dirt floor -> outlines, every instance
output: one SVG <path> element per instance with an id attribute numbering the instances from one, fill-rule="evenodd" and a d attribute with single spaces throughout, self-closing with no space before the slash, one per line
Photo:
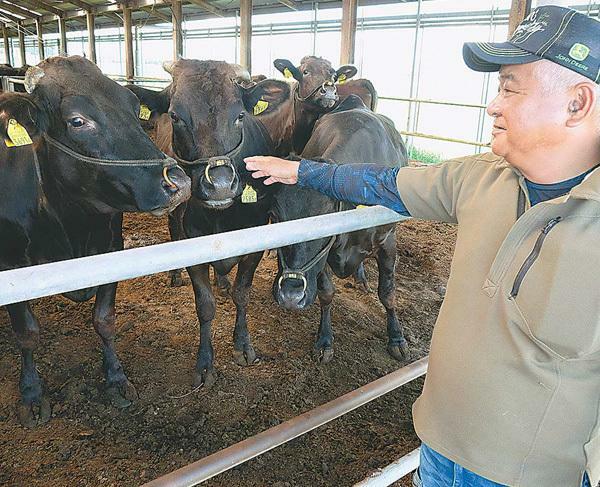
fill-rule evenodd
<path id="1" fill-rule="evenodd" d="M 260 364 L 242 369 L 233 361 L 231 336 L 236 309 L 230 299 L 220 298 L 213 330 L 218 378 L 213 388 L 189 394 L 198 338 L 198 327 L 189 277 L 182 288 L 170 288 L 166 273 L 120 283 L 117 300 L 118 332 L 117 348 L 129 378 L 136 386 L 141 398 L 126 410 L 115 409 L 104 396 L 99 341 L 91 324 L 92 303 L 75 304 L 59 296 L 37 300 L 33 305 L 42 327 L 42 345 L 35 357 L 52 405 L 52 421 L 31 431 L 19 426 L 15 405 L 18 398 L 19 355 L 5 310 L 0 311 L 0 486 L 135 486 L 213 453 L 324 403 L 401 367 L 386 352 L 385 313 L 374 292 L 367 294 L 339 279 L 332 312 L 335 335 L 335 358 L 325 367 L 313 360 L 312 347 L 320 315 L 317 304 L 303 313 L 291 313 L 276 307 L 270 292 L 276 265 L 275 257 L 266 257 L 258 268 L 248 316 L 254 346 L 261 358 Z M 411 406 L 421 389 L 423 380 L 417 380 L 339 419 L 205 483 L 212 486 L 349 486 L 418 446 L 411 422 Z M 398 226 L 397 305 L 414 360 L 427 355 L 432 328 L 444 293 L 456 231 L 449 225 L 409 221 Z M 147 216 L 127 216 L 125 230 L 127 247 L 153 244 L 167 240 L 166 221 Z M 371 287 L 376 290 L 376 263 L 370 259 L 366 267 Z M 397 485 L 410 485 L 406 479 Z"/>

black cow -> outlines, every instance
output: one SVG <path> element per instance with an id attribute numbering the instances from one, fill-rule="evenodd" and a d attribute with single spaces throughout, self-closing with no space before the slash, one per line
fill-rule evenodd
<path id="1" fill-rule="evenodd" d="M 27 72 L 25 85 L 30 94 L 5 93 L 0 96 L 0 174 L 9 184 L 4 185 L 0 201 L 0 271 L 9 269 L 123 249 L 122 211 L 145 211 L 164 215 L 190 196 L 190 180 L 172 159 L 166 159 L 142 130 L 138 120 L 139 102 L 131 92 L 104 76 L 94 64 L 83 57 L 49 58 Z M 39 325 L 27 301 L 6 306 L 22 353 L 19 417 L 23 425 L 32 426 L 49 418 L 50 406 L 43 394 L 42 381 L 37 371 L 33 356 L 39 340 Z M 96 296 L 92 322 L 103 343 L 103 359 L 109 396 L 117 406 L 125 406 L 138 395 L 127 378 L 115 351 L 115 298 L 117 283 L 65 293 L 73 301 L 84 301 Z"/>
<path id="2" fill-rule="evenodd" d="M 30 66 L 26 65 L 19 68 L 14 67 L 8 64 L 0 64 L 0 76 L 17 77 L 23 77 Z M 15 83 L 13 91 L 18 92 L 25 92 L 25 89 L 23 85 L 19 83 Z"/>
<path id="3" fill-rule="evenodd" d="M 356 67 L 346 65 L 335 70 L 329 61 L 318 57 L 306 56 L 301 61 L 300 65 L 296 68 L 288 59 L 276 59 L 273 64 L 284 76 L 297 81 L 285 88 L 284 82 L 280 82 L 281 90 L 285 90 L 284 103 L 271 99 L 267 93 L 262 100 L 267 102 L 258 116 L 267 129 L 274 142 L 276 154 L 281 157 L 286 157 L 291 153 L 300 154 L 311 135 L 314 124 L 320 115 L 330 110 L 338 100 L 338 96 L 336 92 L 335 82 L 339 77 L 350 78 L 356 73 Z"/>
<path id="4" fill-rule="evenodd" d="M 262 96 L 281 97 L 283 93 L 277 83 L 269 80 L 253 85 L 247 72 L 241 71 L 239 66 L 217 61 L 181 60 L 164 67 L 172 76 L 172 84 L 160 93 L 138 87 L 130 87 L 152 111 L 168 112 L 169 117 L 160 118 L 157 130 L 157 142 L 160 148 L 178 159 L 192 178 L 192 195 L 175 224 L 181 225 L 173 236 L 194 237 L 267 224 L 272 189 L 263 185 L 261 181 L 252 179 L 243 162 L 243 157 L 273 152 L 271 140 L 261 123 L 249 114 Z M 219 274 L 225 276 L 237 263 L 238 267 L 232 295 L 237 310 L 234 334 L 234 356 L 239 365 L 250 365 L 256 361 L 256 354 L 251 344 L 246 321 L 246 310 L 254 273 L 263 253 L 251 254 L 211 263 Z M 209 279 L 209 264 L 203 264 L 187 268 L 193 285 L 201 334 L 193 385 L 210 385 L 215 379 L 213 350 L 211 340 L 211 325 L 215 315 L 215 301 Z M 159 127 L 167 121 L 169 127 Z"/>
<path id="5" fill-rule="evenodd" d="M 321 318 L 317 340 L 315 346 L 320 361 L 327 362 L 333 357 L 333 337 L 330 312 L 334 291 L 331 275 L 331 270 L 339 277 L 348 277 L 355 272 L 367 256 L 375 256 L 379 270 L 378 295 L 387 313 L 388 351 L 396 360 L 404 360 L 407 355 L 407 344 L 395 311 L 394 275 L 396 250 L 395 225 L 386 225 L 369 229 L 284 247 L 278 250 L 279 269 L 273 285 L 273 293 L 278 305 L 288 309 L 302 309 L 312 304 L 318 294 L 321 308 Z M 321 117 L 315 126 L 313 133 L 302 154 L 302 158 L 330 160 L 340 164 L 355 162 L 372 162 L 389 166 L 406 165 L 407 161 L 406 151 L 400 135 L 396 132 L 391 121 L 368 110 L 357 96 L 351 95 L 334 111 Z M 342 204 L 314 191 L 293 186 L 282 185 L 276 194 L 272 211 L 274 221 L 281 222 L 353 208 L 349 203 Z"/>

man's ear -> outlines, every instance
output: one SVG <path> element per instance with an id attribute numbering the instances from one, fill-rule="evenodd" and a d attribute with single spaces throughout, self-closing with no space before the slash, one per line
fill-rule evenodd
<path id="1" fill-rule="evenodd" d="M 302 73 L 287 59 L 276 59 L 273 63 L 276 69 L 277 69 L 287 78 L 293 77 L 295 79 L 300 82 L 303 77 Z"/>
<path id="2" fill-rule="evenodd" d="M 243 100 L 246 111 L 255 115 L 261 114 L 278 107 L 290 97 L 290 85 L 284 81 L 267 79 L 249 88 L 243 89 Z"/>
<path id="3" fill-rule="evenodd" d="M 357 67 L 350 65 L 345 65 L 338 68 L 336 72 L 336 79 L 340 84 L 351 78 L 357 74 Z"/>
<path id="4" fill-rule="evenodd" d="M 40 137 L 48 130 L 49 121 L 47 113 L 37 105 L 30 95 L 18 93 L 4 93 L 0 95 L 0 138 L 7 146 L 11 147 L 30 144 Z"/>
<path id="5" fill-rule="evenodd" d="M 568 114 L 567 126 L 574 127 L 579 125 L 589 118 L 590 115 L 594 115 L 597 111 L 597 107 L 600 100 L 596 95 L 596 86 L 588 82 L 584 82 L 577 85 L 573 91 L 575 96 L 570 100 L 567 108 Z M 593 117 L 592 123 L 596 124 L 596 117 Z"/>
<path id="6" fill-rule="evenodd" d="M 170 86 L 160 91 L 151 90 L 135 85 L 126 85 L 126 87 L 136 95 L 140 101 L 141 105 L 145 105 L 152 113 L 159 114 L 168 112 L 170 101 Z"/>

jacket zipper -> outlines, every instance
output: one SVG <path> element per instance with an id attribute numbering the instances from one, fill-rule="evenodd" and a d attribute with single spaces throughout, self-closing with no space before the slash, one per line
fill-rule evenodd
<path id="1" fill-rule="evenodd" d="M 531 252 L 523 263 L 517 274 L 509 297 L 514 298 L 518 295 L 520 287 L 525 276 L 538 257 L 540 253 L 543 243 L 548 234 L 556 224 L 563 219 L 559 216 L 548 221 L 542 230 L 535 243 L 534 247 Z"/>

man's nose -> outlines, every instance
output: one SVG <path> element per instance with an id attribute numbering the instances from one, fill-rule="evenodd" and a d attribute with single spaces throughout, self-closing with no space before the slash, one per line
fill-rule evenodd
<path id="1" fill-rule="evenodd" d="M 486 111 L 489 116 L 496 117 L 500 115 L 499 96 L 498 94 L 488 105 L 486 109 Z"/>

